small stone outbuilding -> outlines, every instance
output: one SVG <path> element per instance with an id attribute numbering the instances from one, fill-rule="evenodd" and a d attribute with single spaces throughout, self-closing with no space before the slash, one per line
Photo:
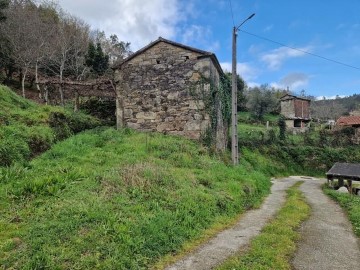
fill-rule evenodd
<path id="1" fill-rule="evenodd" d="M 215 54 L 174 42 L 160 37 L 155 41 L 131 55 L 114 68 L 117 93 L 118 99 L 117 103 L 118 127 L 126 127 L 143 131 L 153 131 L 182 136 L 193 139 L 199 139 L 210 127 L 212 123 L 216 123 L 216 128 L 212 129 L 217 149 L 225 149 L 227 142 L 228 125 L 224 119 L 221 100 L 217 99 L 216 89 L 219 85 L 223 72 Z M 211 108 L 216 108 L 216 113 L 209 113 Z M 213 104 L 209 104 L 209 100 L 213 100 Z"/>
<path id="2" fill-rule="evenodd" d="M 336 122 L 336 129 L 340 129 L 348 127 L 350 127 L 354 128 L 354 135 L 352 139 L 354 143 L 359 144 L 360 144 L 360 116 L 356 116 L 352 115 L 353 116 L 341 116 Z"/>
<path id="3" fill-rule="evenodd" d="M 295 96 L 293 95 L 287 94 L 280 98 L 281 106 L 281 113 L 286 119 L 286 125 L 289 130 L 295 131 L 299 131 L 301 132 L 306 130 L 306 124 L 310 122 L 311 118 L 310 117 L 310 100 L 305 98 Z"/>

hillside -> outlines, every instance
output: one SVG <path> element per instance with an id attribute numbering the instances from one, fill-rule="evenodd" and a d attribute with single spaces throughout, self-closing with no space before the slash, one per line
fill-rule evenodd
<path id="1" fill-rule="evenodd" d="M 0 166 L 0 264 L 2 268 L 27 269 L 94 269 L 147 269 L 169 254 L 176 254 L 195 241 L 199 241 L 229 225 L 244 211 L 258 205 L 270 191 L 270 176 L 297 173 L 322 173 L 331 161 L 342 159 L 359 159 L 358 146 L 337 149 L 298 145 L 289 145 L 271 140 L 264 127 L 248 124 L 239 126 L 243 129 L 242 137 L 247 135 L 247 143 L 242 145 L 241 166 L 231 167 L 228 153 L 221 155 L 211 154 L 208 149 L 195 142 L 183 138 L 152 133 L 140 133 L 126 129 L 119 131 L 105 127 L 92 129 L 67 138 L 95 121 L 85 115 L 71 113 L 57 107 L 42 106 L 26 101 L 12 93 L 9 89 L 1 87 L 1 146 L 2 160 L 9 160 Z M 31 148 L 33 138 L 39 138 L 37 148 Z M 6 159 L 8 153 L 15 153 L 11 159 Z M 273 125 L 277 120 L 271 118 Z M 254 132 L 262 132 L 255 136 Z"/>
<path id="2" fill-rule="evenodd" d="M 355 94 L 348 97 L 332 99 L 333 100 L 319 100 L 311 102 L 311 116 L 316 119 L 327 120 L 331 119 L 336 120 L 342 115 L 348 115 L 351 111 L 360 109 L 360 94 Z"/>
<path id="3" fill-rule="evenodd" d="M 94 127 L 100 124 L 99 120 L 81 113 L 74 113 L 61 107 L 46 106 L 42 106 L 22 98 L 16 94 L 7 87 L 0 85 L 0 166 L 6 166 L 14 164 L 15 162 L 22 163 L 27 161 L 31 158 L 48 149 L 56 142 L 66 138 L 77 132 Z"/>
<path id="4" fill-rule="evenodd" d="M 245 210 L 259 203 L 264 195 L 268 194 L 270 185 L 269 175 L 287 169 L 278 164 L 268 162 L 252 152 L 244 152 L 242 166 L 235 168 L 227 166 L 216 156 L 210 156 L 207 151 L 196 143 L 185 139 L 157 134 L 144 134 L 125 130 L 121 132 L 105 128 L 85 132 L 57 144 L 50 150 L 35 159 L 26 167 L 15 166 L 1 170 L 0 179 L 0 217 L 0 264 L 6 267 L 29 268 L 66 268 L 71 265 L 78 269 L 102 268 L 115 269 L 141 269 L 153 264 L 160 256 L 178 251 L 187 240 L 201 237 L 205 230 L 213 227 L 217 224 L 225 224 Z"/>

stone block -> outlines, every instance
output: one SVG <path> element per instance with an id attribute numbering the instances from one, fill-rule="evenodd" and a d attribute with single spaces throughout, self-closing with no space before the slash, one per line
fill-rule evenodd
<path id="1" fill-rule="evenodd" d="M 127 122 L 127 127 L 133 129 L 140 129 L 140 124 L 137 123 Z"/>
<path id="2" fill-rule="evenodd" d="M 205 108 L 205 106 L 204 102 L 200 100 L 196 101 L 194 100 L 190 100 L 189 103 L 189 107 L 187 108 L 195 110 L 201 110 Z"/>
<path id="3" fill-rule="evenodd" d="M 156 118 L 156 113 L 154 112 L 140 112 L 136 114 L 136 118 L 139 119 L 151 120 L 155 120 Z"/>
<path id="4" fill-rule="evenodd" d="M 186 137 L 190 139 L 197 140 L 200 138 L 200 133 L 197 131 L 183 131 L 182 134 Z"/>
<path id="5" fill-rule="evenodd" d="M 174 117 L 166 117 L 165 120 L 165 122 L 170 122 L 174 121 Z"/>
<path id="6" fill-rule="evenodd" d="M 161 122 L 163 123 L 159 123 L 156 128 L 157 131 L 160 132 L 166 131 L 170 131 L 174 129 L 174 127 L 173 123 L 167 122 Z"/>
<path id="7" fill-rule="evenodd" d="M 194 114 L 194 119 L 197 120 L 202 120 L 203 118 L 204 117 L 200 114 Z"/>
<path id="8" fill-rule="evenodd" d="M 167 99 L 172 100 L 174 100 L 178 98 L 179 94 L 179 92 L 172 92 L 168 94 Z"/>
<path id="9" fill-rule="evenodd" d="M 131 109 L 124 109 L 124 117 L 127 118 L 132 118 L 133 116 L 133 110 Z"/>
<path id="10" fill-rule="evenodd" d="M 345 187 L 340 187 L 337 191 L 340 193 L 349 193 L 347 188 Z"/>
<path id="11" fill-rule="evenodd" d="M 192 82 L 196 82 L 200 80 L 201 76 L 198 72 L 194 73 L 193 73 L 189 80 Z"/>
<path id="12" fill-rule="evenodd" d="M 184 129 L 186 131 L 200 131 L 201 129 L 201 121 L 197 120 L 190 120 L 185 124 Z"/>

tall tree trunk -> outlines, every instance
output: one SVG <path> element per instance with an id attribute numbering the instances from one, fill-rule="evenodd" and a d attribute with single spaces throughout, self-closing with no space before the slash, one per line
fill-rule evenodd
<path id="1" fill-rule="evenodd" d="M 28 69 L 28 67 L 25 67 L 24 72 L 22 74 L 22 78 L 21 82 L 22 88 L 22 94 L 23 98 L 27 97 L 25 95 L 25 81 Z"/>
<path id="2" fill-rule="evenodd" d="M 48 100 L 49 94 L 48 87 L 46 84 L 44 87 L 45 95 L 44 100 L 45 98 L 45 104 L 48 105 L 49 103 L 49 98 Z"/>
<path id="3" fill-rule="evenodd" d="M 43 94 L 41 88 L 39 84 L 38 73 L 38 61 L 36 61 L 35 68 L 35 79 L 36 87 L 39 93 L 39 98 L 41 99 L 43 98 Z"/>
<path id="4" fill-rule="evenodd" d="M 61 106 L 65 106 L 64 98 L 63 83 L 63 77 L 64 63 L 62 63 L 60 67 L 60 82 L 59 86 L 60 98 Z"/>
<path id="5" fill-rule="evenodd" d="M 75 94 L 74 107 L 74 112 L 77 112 L 79 109 L 79 94 L 77 90 L 75 90 Z"/>

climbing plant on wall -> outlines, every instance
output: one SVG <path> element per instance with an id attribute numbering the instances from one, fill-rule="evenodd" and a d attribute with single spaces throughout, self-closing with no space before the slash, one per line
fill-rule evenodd
<path id="1" fill-rule="evenodd" d="M 210 124 L 206 131 L 202 135 L 201 139 L 204 144 L 210 147 L 214 146 L 216 143 L 216 133 L 219 127 L 219 125 L 223 125 L 227 131 L 230 124 L 231 118 L 231 82 L 228 77 L 223 75 L 221 76 L 218 86 L 212 79 L 201 77 L 190 89 L 190 93 L 194 98 L 198 102 L 202 101 L 204 105 L 205 112 L 210 116 Z M 218 115 L 219 111 L 221 114 L 221 118 L 219 119 Z M 223 121 L 218 121 L 221 119 Z"/>

